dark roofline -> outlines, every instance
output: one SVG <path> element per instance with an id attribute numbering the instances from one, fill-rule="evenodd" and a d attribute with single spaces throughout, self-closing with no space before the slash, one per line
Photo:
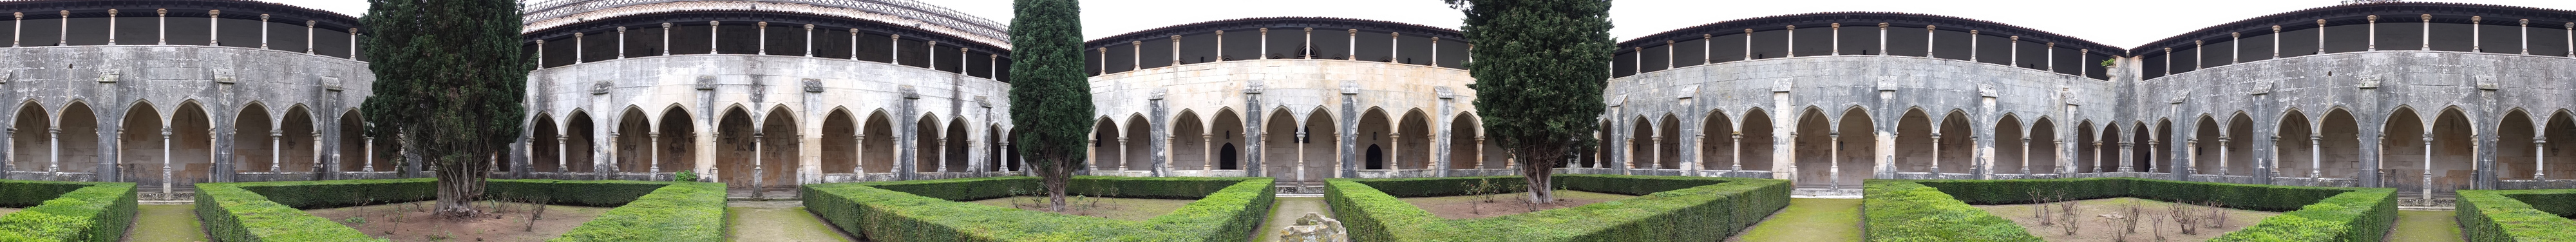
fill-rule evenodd
<path id="1" fill-rule="evenodd" d="M 861 31 L 904 35 L 904 39 L 923 39 L 939 42 L 944 45 L 955 45 L 974 49 L 980 52 L 998 53 L 1008 58 L 1010 50 L 980 42 L 945 34 L 920 29 L 905 25 L 887 23 L 870 20 L 821 15 L 805 12 L 795 12 L 768 10 L 690 10 L 630 15 L 604 19 L 593 19 L 542 29 L 531 30 L 521 35 L 524 42 L 572 36 L 575 32 L 611 31 L 620 26 L 650 26 L 658 28 L 660 23 L 682 23 L 712 21 L 742 22 L 726 24 L 750 25 L 749 21 L 759 21 L 817 25 L 818 29 L 842 29 L 855 28 Z M 771 27 L 794 28 L 801 32 L 801 25 L 789 26 L 778 26 Z"/>
<path id="2" fill-rule="evenodd" d="M 1121 43 L 1147 40 L 1166 39 L 1173 35 L 1184 35 L 1200 33 L 1208 33 L 1220 30 L 1232 30 L 1261 28 L 1310 27 L 1327 27 L 1396 32 L 1412 35 L 1419 34 L 1451 40 L 1468 41 L 1459 30 L 1398 22 L 1345 18 L 1321 17 L 1260 17 L 1210 21 L 1175 25 L 1138 31 L 1090 40 L 1084 43 L 1085 49 L 1100 48 L 1103 43 Z"/>
<path id="3" fill-rule="evenodd" d="M 361 28 L 358 18 L 339 13 L 297 6 L 250 0 L 0 0 L 0 12 L 27 12 L 32 17 L 38 12 L 52 13 L 64 10 L 74 11 L 74 17 L 105 16 L 106 9 L 120 9 L 120 15 L 131 16 L 138 14 L 151 15 L 155 9 L 186 9 L 223 10 L 223 18 L 257 20 L 259 14 L 271 14 L 271 22 L 297 22 L 305 20 L 315 21 L 318 27 L 334 29 Z M 207 17 L 204 11 L 172 11 L 171 17 Z"/>
<path id="4" fill-rule="evenodd" d="M 2417 2 L 2379 2 L 2375 3 L 2347 4 L 2313 8 L 2255 17 L 2187 32 L 2128 49 L 2143 56 L 2166 47 L 2182 48 L 2190 45 L 2192 40 L 2227 39 L 2230 33 L 2243 32 L 2269 32 L 2272 25 L 2282 25 L 2285 31 L 2316 28 L 2315 20 L 2326 19 L 2332 24 L 2363 22 L 2364 16 L 2376 14 L 2412 19 L 2421 14 L 2433 14 L 2438 21 L 2466 22 L 2467 16 L 2481 16 L 2488 17 L 2485 22 L 2498 23 L 2511 23 L 2521 19 L 2545 20 L 2554 23 L 2563 23 L 2576 19 L 2576 11 L 2542 8 L 2482 4 Z"/>
<path id="5" fill-rule="evenodd" d="M 1819 12 L 1758 17 L 1723 21 L 1671 30 L 1620 42 L 1618 46 L 1621 51 L 1631 51 L 1638 47 L 1660 46 L 1664 40 L 1677 41 L 1701 38 L 1701 34 L 1721 35 L 1742 33 L 1742 29 L 1769 30 L 1782 29 L 1789 25 L 1813 26 L 1824 26 L 1829 23 L 1844 23 L 1849 27 L 1875 27 L 1875 23 L 1888 23 L 1906 25 L 1926 24 L 1952 30 L 1976 30 L 1985 35 L 2008 36 L 2020 36 L 2026 41 L 2058 43 L 2062 46 L 2070 45 L 2074 48 L 2110 51 L 2123 49 L 2087 40 L 2040 30 L 1995 22 L 1959 17 L 1925 14 L 1888 12 Z"/>

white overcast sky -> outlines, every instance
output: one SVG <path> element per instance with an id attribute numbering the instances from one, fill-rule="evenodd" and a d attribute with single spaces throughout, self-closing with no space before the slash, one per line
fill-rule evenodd
<path id="1" fill-rule="evenodd" d="M 1822 2 L 1770 0 L 1615 0 L 1611 15 L 1616 26 L 1611 32 L 1621 41 L 1665 31 L 1721 21 L 1765 16 L 1821 12 L 1856 11 L 1902 12 L 1953 16 L 1998 22 L 2073 36 L 2117 47 L 2132 47 L 2192 30 L 2263 15 L 2338 4 L 2338 0 L 2210 0 L 2096 1 L 2078 0 L 1841 0 Z M 1179 24 L 1252 17 L 1311 16 L 1369 19 L 1454 28 L 1460 24 L 1460 14 L 1439 0 L 1082 0 L 1085 36 L 1095 38 Z M 1006 24 L 1012 16 L 1011 0 L 921 0 Z M 359 15 L 365 11 L 365 0 L 264 0 Z M 2448 2 L 2491 4 L 2560 9 L 2576 9 L 2576 0 L 2453 0 Z"/>

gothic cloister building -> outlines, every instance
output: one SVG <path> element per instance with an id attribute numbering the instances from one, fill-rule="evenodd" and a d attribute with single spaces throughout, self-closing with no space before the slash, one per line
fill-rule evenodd
<path id="1" fill-rule="evenodd" d="M 2576 187 L 2576 155 L 2565 141 L 2576 135 L 2576 40 L 2576 11 L 2450 3 L 2361 3 L 2278 13 L 2205 28 L 2128 49 L 2008 24 L 1924 14 L 1864 12 L 1809 13 L 1724 21 L 1643 36 L 1618 44 L 1598 135 L 1604 146 L 1559 168 L 1567 172 L 1790 179 L 1808 192 L 1848 192 L 1865 179 L 2119 177 L 2318 186 L 2397 187 L 2416 192 Z M 524 50 L 531 59 L 528 129 L 498 169 L 506 177 L 657 180 L 685 171 L 737 186 L 792 186 L 796 184 L 1015 175 L 1025 171 L 1012 150 L 1008 26 L 921 2 L 899 0 L 555 1 L 526 5 Z M 376 151 L 355 111 L 372 81 L 354 45 L 360 34 L 355 18 L 309 9 L 239 0 L 1 1 L 14 43 L 0 60 L 0 97 L 20 102 L 5 107 L 7 178 L 167 183 L 398 177 L 417 170 Z M 1296 184 L 1327 178 L 1511 175 L 1513 157 L 1484 138 L 1466 66 L 1474 42 L 1455 29 L 1372 20 L 1275 16 L 1191 23 L 1094 38 L 1083 46 L 1097 113 L 1087 174 L 1125 176 L 1265 176 Z"/>

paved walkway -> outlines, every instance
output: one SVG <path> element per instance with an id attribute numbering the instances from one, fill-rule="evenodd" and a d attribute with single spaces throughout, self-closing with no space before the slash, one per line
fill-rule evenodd
<path id="1" fill-rule="evenodd" d="M 2386 241 L 2432 242 L 2449 241 L 2465 241 L 2459 227 L 2456 223 L 2453 211 L 2424 211 L 2402 210 L 2398 212 L 2399 217 Z"/>
<path id="2" fill-rule="evenodd" d="M 164 241 L 177 242 L 208 241 L 207 237 L 201 231 L 200 223 L 193 213 L 193 205 L 181 204 L 179 205 L 139 205 L 136 217 L 125 237 L 125 241 L 138 242 L 160 242 Z"/>
<path id="3" fill-rule="evenodd" d="M 1328 218 L 1332 217 L 1324 198 L 1318 197 L 1277 197 L 1273 208 L 1271 216 L 1260 228 L 1261 230 L 1253 233 L 1255 237 L 1247 241 L 1272 241 L 1277 240 L 1277 230 L 1285 227 L 1294 225 L 1295 220 L 1309 213 L 1321 214 Z"/>
<path id="4" fill-rule="evenodd" d="M 819 218 L 810 214 L 801 207 L 777 208 L 728 207 L 728 211 L 731 230 L 729 236 L 731 241 L 785 241 L 808 242 L 848 242 L 854 240 L 843 235 Z"/>
<path id="5" fill-rule="evenodd" d="M 1814 242 L 1837 241 L 1861 241 L 1859 225 L 1861 199 L 1823 199 L 1793 198 L 1790 205 L 1747 231 L 1726 241 L 1751 241 L 1756 242 L 1773 241 Z"/>

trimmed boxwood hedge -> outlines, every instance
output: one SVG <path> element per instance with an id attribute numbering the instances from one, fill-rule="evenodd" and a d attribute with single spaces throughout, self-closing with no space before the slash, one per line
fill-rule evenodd
<path id="1" fill-rule="evenodd" d="M 198 183 L 196 211 L 211 239 L 219 241 L 384 241 L 325 218 L 313 216 L 300 210 L 353 206 L 362 203 L 401 203 L 435 199 L 435 178 L 404 179 L 215 183 Z M 568 233 L 556 241 L 719 241 L 724 233 L 722 184 L 687 182 L 519 180 L 487 179 L 485 196 L 523 197 L 538 196 L 553 198 L 551 204 L 617 207 Z"/>
<path id="2" fill-rule="evenodd" d="M 2286 186 L 2174 181 L 2132 178 L 2078 178 L 2070 179 L 1970 180 L 1871 180 L 1864 185 L 1865 236 L 1874 241 L 2033 241 L 2037 239 L 2010 222 L 1966 205 L 2032 203 L 2030 191 L 2062 192 L 2077 199 L 2128 197 L 2191 203 L 2218 201 L 2232 208 L 2284 212 L 2242 230 L 2223 235 L 2212 241 L 2379 241 L 2395 219 L 2395 192 L 2388 188 L 2347 188 Z"/>
<path id="3" fill-rule="evenodd" d="M 1591 204 L 1582 206 L 1487 218 L 1458 220 L 1443 219 L 1397 198 L 1464 195 L 1465 187 L 1480 181 L 1501 183 L 1511 187 L 1521 187 L 1522 177 L 1403 178 L 1399 179 L 1327 179 L 1326 196 L 1336 218 L 1342 221 L 1354 241 L 1679 241 L 1724 238 L 1756 223 L 1788 204 L 1790 188 L 1786 180 L 1663 176 L 1588 175 L 1566 174 L 1554 177 L 1556 187 L 1569 190 L 1636 195 L 1640 197 Z"/>
<path id="4" fill-rule="evenodd" d="M 2576 223 L 2566 217 L 2576 214 L 2576 189 L 2558 189 L 2553 190 L 2458 190 L 2459 199 L 2455 216 L 2467 241 L 2576 241 Z"/>
<path id="5" fill-rule="evenodd" d="M 1114 187 L 1118 197 L 1173 198 L 1198 198 L 1176 211 L 1141 222 L 1057 214 L 960 202 L 1013 196 L 1014 191 L 1037 192 L 1039 179 L 1032 177 L 1003 177 L 807 185 L 799 193 L 808 209 L 844 231 L 877 241 L 1245 241 L 1268 215 L 1274 198 L 1271 178 L 1131 177 L 1106 177 L 1082 176 L 1072 179 L 1067 189 L 1073 194 L 1102 194 Z"/>
<path id="6" fill-rule="evenodd" d="M 97 242 L 118 241 L 126 231 L 136 211 L 135 183 L 70 182 L 0 180 L 0 206 L 19 207 L 32 206 L 20 211 L 0 217 L 0 241 L 88 241 Z"/>

